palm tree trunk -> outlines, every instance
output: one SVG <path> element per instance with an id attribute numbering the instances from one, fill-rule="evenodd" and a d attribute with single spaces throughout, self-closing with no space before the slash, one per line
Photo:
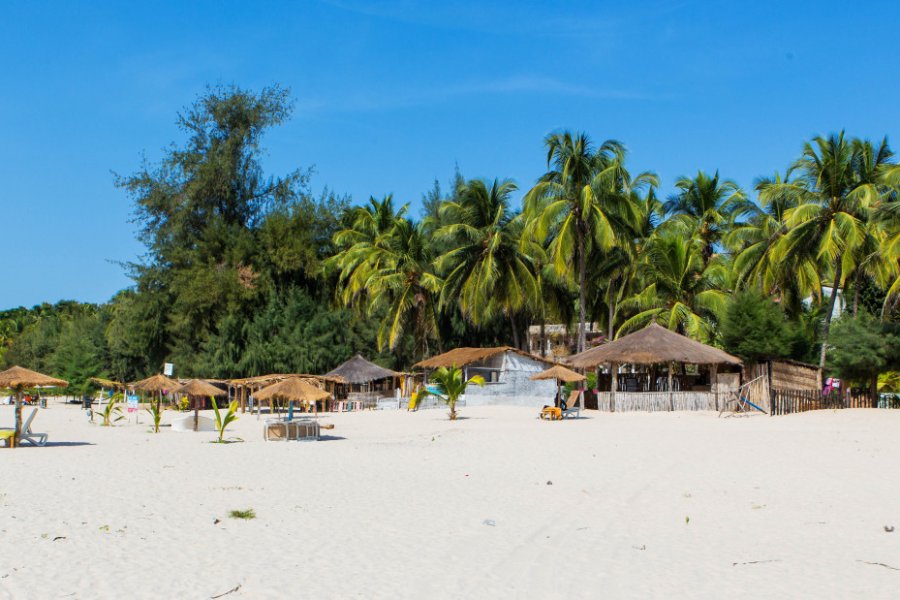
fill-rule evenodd
<path id="1" fill-rule="evenodd" d="M 832 317 L 840 289 L 840 285 L 842 273 L 842 256 L 837 257 L 831 296 L 828 305 L 828 309 L 825 315 L 824 319 L 822 335 L 822 342 L 819 365 L 820 377 L 825 365 L 827 352 L 827 342 L 829 334 Z"/>
<path id="2" fill-rule="evenodd" d="M 578 326 L 577 353 L 584 351 L 586 343 L 585 325 L 584 327 L 586 312 L 585 297 L 586 258 L 584 233 L 581 227 L 577 227 L 577 247 L 576 247 L 578 266 L 579 294 L 579 319 Z"/>
<path id="3" fill-rule="evenodd" d="M 541 358 L 546 356 L 546 339 L 545 324 L 545 320 L 542 316 L 540 323 L 540 343 L 541 347 L 540 354 Z"/>
<path id="4" fill-rule="evenodd" d="M 614 288 L 611 280 L 609 283 L 608 298 L 607 300 L 608 306 L 607 340 L 610 341 L 614 338 L 614 329 L 615 307 L 615 299 Z"/>
<path id="5" fill-rule="evenodd" d="M 514 314 L 511 312 L 509 315 L 509 319 L 512 332 L 513 345 L 516 349 L 520 349 L 520 338 L 519 333 L 515 319 Z"/>

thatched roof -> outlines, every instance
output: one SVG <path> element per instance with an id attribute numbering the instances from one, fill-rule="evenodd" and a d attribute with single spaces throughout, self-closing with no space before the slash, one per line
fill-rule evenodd
<path id="1" fill-rule="evenodd" d="M 14 366 L 0 373 L 0 389 L 30 388 L 35 387 L 65 387 L 69 385 L 67 381 L 55 378 L 18 366 Z"/>
<path id="2" fill-rule="evenodd" d="M 173 391 L 181 385 L 177 382 L 162 374 L 158 374 L 136 382 L 130 383 L 128 387 L 147 392 Z"/>
<path id="3" fill-rule="evenodd" d="M 305 402 L 307 403 L 325 399 L 330 397 L 329 393 L 311 384 L 299 377 L 291 377 L 264 388 L 254 393 L 253 397 L 258 401 L 280 400 Z"/>
<path id="4" fill-rule="evenodd" d="M 549 364 L 553 364 L 553 360 L 538 357 L 512 347 L 502 346 L 501 347 L 481 348 L 461 347 L 430 358 L 413 365 L 414 368 L 429 369 L 454 366 L 459 367 L 486 360 L 494 356 L 508 351 Z"/>
<path id="5" fill-rule="evenodd" d="M 205 381 L 197 379 L 194 379 L 173 391 L 179 394 L 184 394 L 189 396 L 216 397 L 227 396 L 226 392 Z"/>
<path id="6" fill-rule="evenodd" d="M 261 385 L 267 385 L 294 377 L 316 382 L 324 382 L 338 384 L 344 384 L 348 382 L 342 377 L 329 375 L 291 374 L 268 374 L 258 376 L 236 379 L 232 379 L 228 381 L 231 385 L 245 387 L 251 387 Z"/>
<path id="7" fill-rule="evenodd" d="M 671 362 L 693 364 L 724 364 L 741 365 L 740 359 L 713 347 L 698 342 L 653 323 L 644 329 L 570 357 L 566 361 L 572 368 L 593 369 L 602 364 L 616 363 L 621 364 L 658 364 Z"/>
<path id="8" fill-rule="evenodd" d="M 532 380 L 557 380 L 567 382 L 585 381 L 586 377 L 563 366 L 559 365 L 554 366 L 529 378 Z"/>
<path id="9" fill-rule="evenodd" d="M 326 374 L 326 376 L 337 376 L 341 377 L 351 384 L 362 384 L 383 379 L 397 377 L 400 373 L 387 369 L 369 361 L 359 353 Z"/>
<path id="10" fill-rule="evenodd" d="M 119 389 L 123 389 L 126 387 L 123 383 L 103 378 L 97 377 L 92 377 L 88 379 L 98 385 L 104 388 Z"/>

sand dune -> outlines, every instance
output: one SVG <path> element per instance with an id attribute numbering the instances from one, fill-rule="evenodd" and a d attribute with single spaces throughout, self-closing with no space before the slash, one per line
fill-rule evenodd
<path id="1" fill-rule="evenodd" d="M 711 413 L 588 414 L 586 419 L 558 423 L 538 422 L 532 410 L 516 408 L 462 408 L 462 421 L 448 422 L 445 410 L 371 412 L 323 417 L 337 427 L 320 443 L 262 442 L 262 423 L 245 414 L 232 428 L 245 443 L 210 445 L 214 433 L 148 433 L 146 425 L 90 426 L 79 408 L 55 404 L 38 414 L 33 429 L 51 434 L 48 447 L 0 451 L 0 598 L 208 598 L 239 588 L 222 598 L 650 598 L 805 598 L 896 597 L 900 584 L 900 485 L 895 464 L 900 451 L 900 411 L 849 410 L 788 416 L 720 419 Z M 234 520 L 227 512 L 253 508 L 255 520 Z M 1 406 L 0 427 L 12 424 L 12 407 Z"/>

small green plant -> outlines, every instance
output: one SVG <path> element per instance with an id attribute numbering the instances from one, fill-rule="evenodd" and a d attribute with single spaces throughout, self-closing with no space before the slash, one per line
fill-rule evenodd
<path id="1" fill-rule="evenodd" d="M 150 401 L 149 408 L 146 409 L 151 416 L 153 427 L 154 433 L 159 433 L 159 428 L 162 415 L 165 409 L 159 402 L 154 402 Z"/>
<path id="2" fill-rule="evenodd" d="M 233 510 L 229 512 L 229 517 L 236 519 L 242 519 L 246 520 L 255 519 L 256 517 L 255 511 L 252 508 L 244 510 Z"/>
<path id="3" fill-rule="evenodd" d="M 473 376 L 467 380 L 464 379 L 463 370 L 454 365 L 448 368 L 443 367 L 436 370 L 430 377 L 430 381 L 439 387 L 440 393 L 436 394 L 425 389 L 425 395 L 431 394 L 437 396 L 447 403 L 450 409 L 449 417 L 451 421 L 457 419 L 456 404 L 459 398 L 465 391 L 466 387 L 470 384 L 484 386 L 485 382 L 484 378 L 478 375 Z"/>
<path id="4" fill-rule="evenodd" d="M 190 406 L 189 400 L 186 396 L 178 400 L 177 403 L 178 410 L 183 412 L 189 410 Z"/>
<path id="5" fill-rule="evenodd" d="M 227 426 L 238 418 L 237 414 L 238 402 L 234 400 L 230 402 L 227 411 L 223 417 L 217 405 L 215 398 L 211 398 L 215 414 L 215 424 L 219 434 L 218 442 L 221 443 L 224 441 L 224 434 Z"/>
<path id="6" fill-rule="evenodd" d="M 110 426 L 115 422 L 122 420 L 124 417 L 121 413 L 121 406 L 117 406 L 121 401 L 114 396 L 104 406 L 101 412 L 102 418 L 102 426 Z"/>

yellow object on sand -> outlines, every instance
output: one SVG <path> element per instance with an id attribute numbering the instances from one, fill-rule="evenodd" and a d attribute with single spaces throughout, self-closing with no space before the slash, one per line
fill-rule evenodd
<path id="1" fill-rule="evenodd" d="M 418 392 L 415 391 L 411 393 L 411 398 L 409 403 L 408 410 L 414 411 L 416 409 L 418 397 Z"/>

